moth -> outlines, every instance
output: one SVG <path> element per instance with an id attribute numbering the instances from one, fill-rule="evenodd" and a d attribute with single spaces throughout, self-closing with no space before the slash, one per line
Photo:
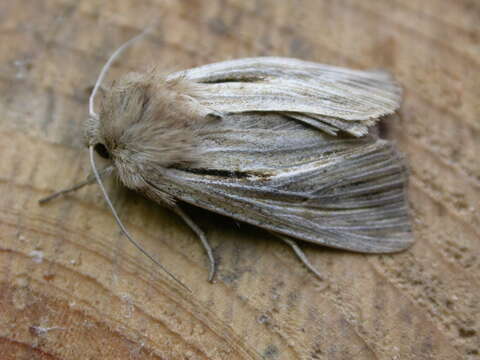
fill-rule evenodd
<path id="1" fill-rule="evenodd" d="M 401 89 L 388 73 L 381 71 L 360 71 L 283 57 L 256 57 L 220 62 L 168 74 L 151 71 L 144 73 L 128 73 L 103 91 L 98 114 L 94 111 L 94 97 L 111 63 L 136 37 L 117 50 L 104 67 L 90 98 L 90 115 L 86 125 L 86 140 L 94 174 L 85 184 L 97 180 L 116 219 L 123 231 L 140 250 L 145 252 L 131 237 L 120 221 L 100 179 L 107 174 L 116 176 L 122 184 L 171 209 L 183 218 L 200 239 L 210 261 L 209 279 L 214 278 L 215 262 L 207 237 L 182 208 L 182 203 L 187 203 L 267 230 L 289 244 L 307 267 L 319 276 L 296 242 L 301 241 L 362 253 L 392 253 L 406 249 L 413 243 L 406 190 L 407 172 L 404 160 L 391 142 L 381 139 L 369 130 L 380 118 L 395 112 L 401 102 Z M 95 168 L 94 151 L 112 164 L 100 173 Z"/>

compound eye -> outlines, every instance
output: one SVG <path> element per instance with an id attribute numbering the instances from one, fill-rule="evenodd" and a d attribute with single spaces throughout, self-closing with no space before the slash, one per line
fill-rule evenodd
<path id="1" fill-rule="evenodd" d="M 97 154 L 103 158 L 108 159 L 110 158 L 110 154 L 108 150 L 105 145 L 101 143 L 97 143 L 94 147 L 94 149 L 97 153 Z"/>

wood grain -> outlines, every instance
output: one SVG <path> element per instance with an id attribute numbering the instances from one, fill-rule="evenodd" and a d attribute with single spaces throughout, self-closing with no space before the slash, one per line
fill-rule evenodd
<path id="1" fill-rule="evenodd" d="M 480 360 L 480 130 L 480 3 L 470 0 L 391 0 L 387 1 L 339 0 L 298 1 L 252 0 L 121 0 L 108 2 L 97 0 L 21 0 L 0 2 L 0 269 L 0 359 L 459 359 Z M 216 284 L 207 283 L 207 259 L 193 233 L 174 214 L 110 182 L 109 189 L 122 218 L 135 237 L 191 289 L 191 293 L 179 287 L 122 237 L 95 185 L 39 208 L 38 198 L 83 179 L 88 172 L 87 155 L 82 142 L 82 125 L 87 116 L 87 96 L 103 63 L 115 48 L 153 22 L 153 33 L 130 49 L 112 69 L 111 78 L 130 70 L 142 70 L 153 64 L 168 71 L 241 56 L 280 55 L 357 68 L 385 68 L 394 73 L 405 89 L 405 100 L 400 114 L 382 127 L 408 157 L 411 170 L 410 197 L 413 209 L 416 245 L 404 253 L 388 256 L 368 256 L 304 245 L 312 262 L 326 275 L 328 282 L 319 282 L 299 263 L 290 250 L 264 232 L 191 208 L 195 220 L 206 230 L 220 265 Z"/>

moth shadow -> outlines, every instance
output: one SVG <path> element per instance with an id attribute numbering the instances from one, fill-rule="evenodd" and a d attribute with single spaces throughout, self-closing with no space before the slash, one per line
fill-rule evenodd
<path id="1" fill-rule="evenodd" d="M 241 277 L 248 273 L 257 274 L 266 266 L 302 266 L 291 248 L 275 235 L 259 227 L 182 202 L 179 202 L 180 206 L 205 233 L 212 248 L 217 266 L 217 279 L 230 284 L 235 285 Z M 145 222 L 161 223 L 161 228 L 167 228 L 171 231 L 180 231 L 188 233 L 189 229 L 186 223 L 171 210 L 148 199 L 141 195 L 118 184 L 114 190 L 116 199 L 126 207 L 125 212 L 135 211 L 140 213 L 135 217 L 146 218 Z M 304 241 L 298 240 L 297 243 L 313 263 L 318 263 L 317 257 L 322 256 L 322 262 L 332 263 L 335 257 L 352 253 L 344 250 L 332 248 Z M 199 241 L 194 245 L 195 236 L 192 231 L 192 236 L 175 241 L 182 242 L 181 247 L 185 249 L 198 245 L 199 256 L 205 264 L 205 274 L 207 274 L 208 260 L 204 253 Z M 278 264 L 279 258 L 282 264 Z"/>
<path id="2" fill-rule="evenodd" d="M 215 258 L 219 267 L 218 277 L 229 284 L 234 282 L 247 272 L 256 273 L 259 264 L 266 255 L 267 251 L 275 254 L 274 261 L 278 266 L 278 259 L 289 259 L 281 261 L 283 266 L 290 264 L 301 267 L 302 265 L 290 247 L 274 234 L 257 226 L 246 223 L 187 204 L 182 204 L 184 208 L 204 230 L 212 245 Z M 310 259 L 314 259 L 319 255 L 328 258 L 329 263 L 337 255 L 350 253 L 347 251 L 328 247 L 304 241 L 298 240 L 297 243 Z"/>

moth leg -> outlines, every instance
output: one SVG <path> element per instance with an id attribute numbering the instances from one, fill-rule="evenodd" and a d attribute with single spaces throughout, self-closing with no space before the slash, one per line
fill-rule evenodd
<path id="1" fill-rule="evenodd" d="M 323 278 L 320 272 L 312 265 L 308 259 L 305 254 L 294 240 L 282 235 L 275 233 L 274 234 L 292 248 L 295 253 L 302 263 L 313 273 L 321 280 L 323 280 Z"/>
<path id="2" fill-rule="evenodd" d="M 91 174 L 90 174 L 85 181 L 76 184 L 70 187 L 54 193 L 46 197 L 39 200 L 39 204 L 43 204 L 52 200 L 60 196 L 62 196 L 75 191 L 87 185 L 89 185 L 96 182 L 96 178 Z M 99 171 L 100 176 L 103 176 L 113 170 L 113 166 L 108 166 Z"/>
<path id="3" fill-rule="evenodd" d="M 210 263 L 208 281 L 212 282 L 215 274 L 216 268 L 215 260 L 214 258 L 212 249 L 205 234 L 193 221 L 179 206 L 174 206 L 174 210 L 185 222 L 193 231 L 199 238 L 207 254 Z"/>

